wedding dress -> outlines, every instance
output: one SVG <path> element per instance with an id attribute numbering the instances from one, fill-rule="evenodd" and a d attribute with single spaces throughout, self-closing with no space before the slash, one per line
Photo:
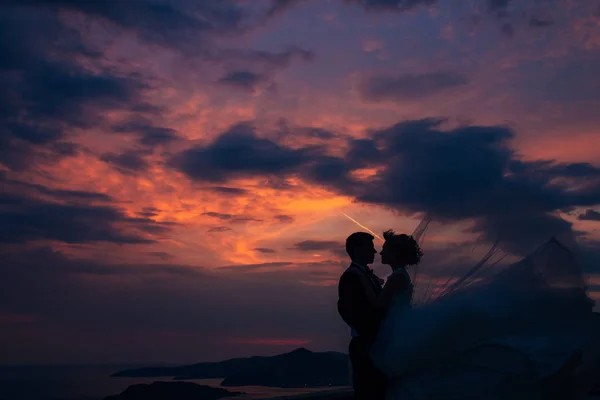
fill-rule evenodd
<path id="1" fill-rule="evenodd" d="M 593 303 L 588 297 L 583 277 L 577 266 L 573 252 L 561 241 L 552 238 L 528 256 L 510 263 L 500 264 L 503 259 L 492 261 L 499 254 L 497 244 L 477 263 L 458 278 L 452 277 L 434 290 L 429 290 L 431 283 L 421 287 L 421 295 L 429 291 L 429 295 L 415 300 L 416 285 L 397 295 L 382 323 L 378 337 L 371 350 L 372 361 L 390 378 L 387 393 L 387 400 L 455 399 L 491 400 L 582 399 L 600 378 L 600 316 L 592 311 Z M 417 240 L 422 241 L 423 232 L 416 231 Z M 394 273 L 409 274 L 404 268 Z"/>

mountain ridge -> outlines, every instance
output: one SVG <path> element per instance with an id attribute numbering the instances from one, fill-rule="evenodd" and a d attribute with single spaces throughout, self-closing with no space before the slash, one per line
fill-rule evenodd
<path id="1" fill-rule="evenodd" d="M 256 356 L 240 358 L 233 358 L 217 362 L 205 362 L 173 367 L 151 367 L 123 370 L 112 374 L 113 377 L 170 377 L 174 380 L 207 379 L 223 378 L 221 386 L 259 386 L 293 388 L 310 387 L 345 386 L 350 385 L 350 370 L 348 356 L 343 353 L 333 351 L 323 352 L 314 352 L 302 347 L 289 352 L 271 356 Z"/>

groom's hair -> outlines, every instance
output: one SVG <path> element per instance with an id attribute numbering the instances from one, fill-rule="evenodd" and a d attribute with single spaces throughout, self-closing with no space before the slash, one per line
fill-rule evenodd
<path id="1" fill-rule="evenodd" d="M 349 236 L 346 240 L 346 250 L 349 256 L 352 258 L 354 254 L 354 250 L 359 247 L 374 240 L 374 236 L 368 233 L 364 232 L 355 232 Z"/>

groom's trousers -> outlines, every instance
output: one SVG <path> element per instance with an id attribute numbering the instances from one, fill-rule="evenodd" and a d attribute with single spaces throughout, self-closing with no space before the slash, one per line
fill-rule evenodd
<path id="1" fill-rule="evenodd" d="M 352 367 L 353 388 L 356 400 L 384 400 L 386 389 L 386 378 L 384 374 L 378 370 L 371 360 L 369 353 L 369 342 L 360 337 L 353 337 L 350 343 L 349 350 L 349 355 Z"/>

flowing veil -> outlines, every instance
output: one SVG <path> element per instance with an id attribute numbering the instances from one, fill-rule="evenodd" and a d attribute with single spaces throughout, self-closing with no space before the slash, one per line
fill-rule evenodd
<path id="1" fill-rule="evenodd" d="M 485 379 L 511 383 L 516 388 L 514 379 L 530 383 L 570 373 L 582 394 L 593 385 L 600 368 L 600 346 L 596 337 L 600 332 L 600 318 L 593 312 L 594 302 L 588 297 L 586 280 L 579 264 L 577 243 L 570 234 L 552 232 L 533 249 L 519 252 L 506 241 L 479 236 L 470 221 L 444 222 L 425 215 L 412 234 L 424 252 L 420 265 L 407 268 L 414 285 L 411 308 L 393 306 L 381 328 L 380 337 L 373 347 L 372 357 L 380 369 L 388 376 L 426 376 L 429 383 L 423 382 L 414 388 L 428 388 L 445 377 L 433 375 L 448 365 L 453 365 L 444 372 L 462 373 L 470 368 L 470 373 L 463 374 L 465 379 L 479 379 L 481 389 L 494 386 Z M 572 369 L 564 370 L 573 359 L 577 360 Z M 518 398 L 512 393 L 505 398 Z M 453 380 L 461 381 L 457 374 Z M 429 371 L 420 375 L 418 371 Z"/>
<path id="2" fill-rule="evenodd" d="M 488 281 L 525 257 L 530 257 L 533 264 L 530 273 L 534 273 L 550 287 L 576 290 L 587 293 L 588 286 L 586 277 L 580 267 L 578 260 L 578 247 L 573 235 L 565 232 L 555 233 L 550 232 L 545 242 L 540 243 L 536 249 L 527 254 L 515 254 L 504 250 L 503 241 L 498 239 L 492 242 L 479 237 L 442 246 L 429 245 L 428 238 L 445 236 L 438 234 L 443 231 L 455 233 L 460 240 L 461 232 L 452 232 L 456 227 L 460 228 L 460 222 L 456 223 L 436 222 L 430 215 L 426 214 L 412 233 L 413 238 L 417 241 L 424 252 L 423 260 L 420 264 L 409 268 L 414 286 L 413 305 L 417 306 L 427 304 L 458 291 L 464 290 L 475 284 Z M 431 259 L 430 253 L 442 255 L 441 259 Z"/>

